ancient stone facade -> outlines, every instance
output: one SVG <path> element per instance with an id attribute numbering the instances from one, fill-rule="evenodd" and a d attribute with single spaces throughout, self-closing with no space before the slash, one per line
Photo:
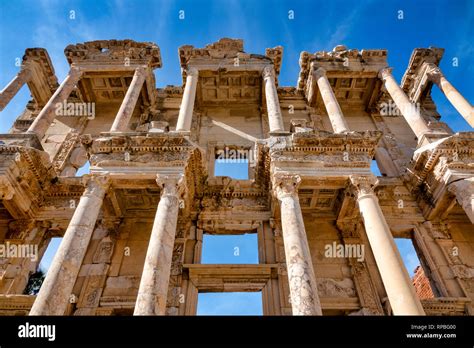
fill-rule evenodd
<path id="1" fill-rule="evenodd" d="M 0 134 L 0 241 L 3 245 L 36 246 L 38 259 L 4 255 L 0 260 L 0 315 L 196 315 L 198 292 L 261 291 L 264 315 L 398 315 L 403 314 L 472 315 L 474 292 L 474 132 L 455 133 L 442 121 L 430 94 L 436 84 L 465 119 L 473 126 L 473 108 L 438 69 L 443 49 L 415 49 L 400 86 L 389 70 L 386 50 L 360 50 L 338 46 L 330 52 L 301 53 L 297 87 L 281 87 L 278 82 L 284 48 L 268 48 L 264 55 L 244 52 L 242 40 L 224 39 L 203 48 L 183 46 L 178 50 L 184 85 L 156 88 L 154 69 L 162 67 L 160 50 L 157 44 L 127 40 L 96 41 L 67 46 L 65 52 L 71 71 L 59 85 L 46 49 L 27 49 L 20 72 L 0 94 L 0 109 L 4 108 L 25 83 L 33 97 L 7 134 Z M 203 234 L 236 234 L 257 233 L 259 261 L 258 265 L 201 264 Z M 435 297 L 419 299 L 393 238 L 412 238 Z M 52 237 L 64 237 L 37 296 L 23 294 L 29 279 Z M 238 180 L 213 174 L 217 156 L 231 159 L 231 154 L 240 153 L 248 160 L 248 180 Z M 78 178 L 75 172 L 89 160 L 91 173 Z M 334 245 L 342 254 L 327 255 L 327 247 Z M 370 169 L 374 159 L 382 173 L 377 176 Z M 359 255 L 346 254 L 353 247 L 364 252 Z"/>

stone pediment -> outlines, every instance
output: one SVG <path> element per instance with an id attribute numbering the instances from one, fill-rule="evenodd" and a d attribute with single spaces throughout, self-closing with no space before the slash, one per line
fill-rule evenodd
<path id="1" fill-rule="evenodd" d="M 146 65 L 154 69 L 162 66 L 161 56 L 159 47 L 155 44 L 151 42 L 138 42 L 131 40 L 98 40 L 83 43 L 79 43 L 75 45 L 70 45 L 66 47 L 64 52 L 69 64 L 75 63 L 114 64 L 126 64 L 133 65 L 135 64 Z"/>
<path id="2" fill-rule="evenodd" d="M 430 63 L 438 66 L 444 54 L 444 48 L 429 47 L 431 48 L 418 48 L 414 49 L 410 58 L 409 64 L 405 73 L 402 78 L 401 87 L 409 96 L 414 87 L 418 83 L 421 76 L 420 71 L 423 67 L 423 63 Z"/>
<path id="3" fill-rule="evenodd" d="M 216 42 L 208 45 L 204 48 L 196 48 L 191 45 L 185 45 L 180 47 L 178 51 L 179 54 L 180 64 L 183 69 L 187 68 L 190 63 L 197 63 L 197 65 L 207 63 L 215 64 L 216 67 L 228 64 L 233 66 L 240 65 L 249 65 L 259 63 L 273 64 L 277 77 L 280 71 L 283 51 L 281 46 L 266 49 L 265 55 L 253 54 L 244 53 L 243 43 L 243 39 L 236 39 L 224 38 Z"/>
<path id="4" fill-rule="evenodd" d="M 300 70 L 297 87 L 304 90 L 313 65 L 317 67 L 322 67 L 328 71 L 338 71 L 338 73 L 347 72 L 352 73 L 356 71 L 377 73 L 379 69 L 386 66 L 387 50 L 383 49 L 360 50 L 354 49 L 349 49 L 342 45 L 338 45 L 331 52 L 319 51 L 312 54 L 306 51 L 301 52 L 299 62 Z"/>

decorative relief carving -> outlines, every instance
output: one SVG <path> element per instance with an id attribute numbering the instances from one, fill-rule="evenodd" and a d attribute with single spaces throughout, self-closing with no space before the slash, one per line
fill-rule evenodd
<path id="1" fill-rule="evenodd" d="M 345 278 L 341 280 L 337 280 L 329 278 L 317 278 L 318 286 L 318 290 L 320 293 L 321 297 L 355 297 L 356 295 L 354 288 L 354 285 L 351 279 Z"/>

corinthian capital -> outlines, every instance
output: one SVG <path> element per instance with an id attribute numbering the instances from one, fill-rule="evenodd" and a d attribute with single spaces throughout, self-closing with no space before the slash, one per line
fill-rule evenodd
<path id="1" fill-rule="evenodd" d="M 108 174 L 94 175 L 89 174 L 83 176 L 82 181 L 83 185 L 87 187 L 86 188 L 83 195 L 93 195 L 101 197 L 108 189 L 111 183 L 110 178 Z"/>
<path id="2" fill-rule="evenodd" d="M 318 78 L 322 77 L 326 76 L 326 70 L 324 68 L 320 67 L 314 67 L 313 74 L 313 75 L 315 79 L 320 79 Z"/>
<path id="3" fill-rule="evenodd" d="M 179 187 L 183 184 L 184 180 L 184 174 L 171 174 L 169 175 L 157 174 L 156 179 L 157 184 L 162 188 L 162 196 L 169 196 L 178 197 L 179 193 Z"/>
<path id="4" fill-rule="evenodd" d="M 440 80 L 443 75 L 443 74 L 440 68 L 436 65 L 432 63 L 424 63 L 427 65 L 426 72 L 428 79 L 432 82 L 438 85 L 440 84 Z"/>
<path id="5" fill-rule="evenodd" d="M 301 177 L 296 174 L 290 174 L 283 173 L 279 174 L 275 174 L 272 180 L 273 188 L 275 196 L 280 200 L 281 200 L 287 197 L 297 196 L 298 188 L 301 182 Z"/>
<path id="6" fill-rule="evenodd" d="M 379 70 L 378 77 L 383 80 L 384 80 L 392 75 L 392 70 L 394 69 L 390 67 L 386 67 Z"/>
<path id="7" fill-rule="evenodd" d="M 374 189 L 377 185 L 378 184 L 378 180 L 373 176 L 367 176 L 351 175 L 350 180 L 352 184 L 355 188 L 357 192 L 359 198 L 366 195 L 375 194 Z"/>
<path id="8" fill-rule="evenodd" d="M 186 74 L 187 76 L 198 77 L 199 73 L 199 70 L 197 68 L 193 67 L 188 67 L 186 70 Z"/>
<path id="9" fill-rule="evenodd" d="M 275 74 L 274 67 L 272 65 L 268 65 L 263 68 L 262 75 L 264 79 L 269 78 L 275 78 Z"/>

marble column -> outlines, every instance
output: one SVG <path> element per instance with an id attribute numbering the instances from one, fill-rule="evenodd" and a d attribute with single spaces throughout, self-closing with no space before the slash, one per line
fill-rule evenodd
<path id="1" fill-rule="evenodd" d="M 284 126 L 278 97 L 277 90 L 275 83 L 275 72 L 273 66 L 266 66 L 262 72 L 265 94 L 267 109 L 269 124 L 270 132 L 284 132 Z"/>
<path id="2" fill-rule="evenodd" d="M 143 84 L 145 80 L 145 68 L 140 67 L 135 70 L 133 78 L 116 116 L 112 126 L 109 132 L 122 132 L 128 130 L 128 125 L 133 114 L 135 107 L 140 95 Z"/>
<path id="3" fill-rule="evenodd" d="M 474 224 L 474 177 L 470 177 L 472 178 L 468 178 L 451 182 L 448 187 L 449 192 L 455 193 L 456 199 L 466 213 L 468 217 L 472 224 Z"/>
<path id="4" fill-rule="evenodd" d="M 277 175 L 273 179 L 274 194 L 280 202 L 282 231 L 289 284 L 290 289 L 291 303 L 293 315 L 322 315 L 322 312 L 313 265 L 308 243 L 297 191 L 301 178 L 297 175 Z"/>
<path id="5" fill-rule="evenodd" d="M 199 71 L 195 68 L 190 67 L 186 71 L 186 82 L 180 107 L 178 119 L 176 129 L 176 131 L 190 131 L 192 122 L 195 101 L 197 86 L 199 75 Z"/>
<path id="6" fill-rule="evenodd" d="M 183 175 L 157 175 L 156 181 L 162 189 L 161 197 L 158 206 L 151 234 L 143 271 L 139 287 L 134 313 L 134 315 L 166 315 L 166 305 L 172 261 L 173 250 L 175 239 L 179 207 L 179 194 L 178 189 L 183 179 Z"/>
<path id="7" fill-rule="evenodd" d="M 23 86 L 23 85 L 29 81 L 32 75 L 31 71 L 28 67 L 22 66 L 20 71 L 18 73 L 0 93 L 0 111 L 2 111 Z"/>
<path id="8" fill-rule="evenodd" d="M 410 101 L 403 90 L 396 81 L 391 72 L 392 68 L 384 68 L 380 70 L 379 75 L 383 82 L 385 87 L 399 110 L 418 139 L 421 139 L 424 134 L 432 132 L 431 131 L 420 113 L 420 110 L 412 103 Z"/>
<path id="9" fill-rule="evenodd" d="M 101 176 L 84 176 L 86 187 L 84 192 L 81 197 L 61 243 L 49 269 L 48 272 L 30 312 L 30 315 L 63 315 L 67 307 L 76 280 L 90 241 L 103 201 L 106 192 L 110 184 L 108 176 L 103 175 Z"/>
<path id="10" fill-rule="evenodd" d="M 432 82 L 436 84 L 450 102 L 469 124 L 474 128 L 474 108 L 463 96 L 446 78 L 442 72 L 439 67 L 434 64 L 428 64 L 427 75 L 428 79 Z"/>
<path id="11" fill-rule="evenodd" d="M 82 75 L 82 71 L 76 67 L 72 67 L 69 72 L 69 73 L 62 83 L 32 123 L 26 133 L 32 133 L 37 135 L 40 141 L 42 139 L 47 130 L 55 119 L 57 111 L 57 104 L 62 104 L 67 99 Z"/>
<path id="12" fill-rule="evenodd" d="M 328 79 L 326 75 L 326 71 L 322 68 L 318 68 L 313 72 L 313 76 L 317 82 L 320 92 L 328 114 L 334 133 L 340 133 L 351 132 L 345 120 L 344 116 L 333 91 Z"/>
<path id="13" fill-rule="evenodd" d="M 390 303 L 394 315 L 425 315 L 424 311 L 420 301 L 417 296 L 411 280 L 398 250 L 388 225 L 378 202 L 378 199 L 374 191 L 377 181 L 375 177 L 371 176 L 351 176 L 350 179 L 356 190 L 358 206 L 364 222 L 366 233 Z"/>

